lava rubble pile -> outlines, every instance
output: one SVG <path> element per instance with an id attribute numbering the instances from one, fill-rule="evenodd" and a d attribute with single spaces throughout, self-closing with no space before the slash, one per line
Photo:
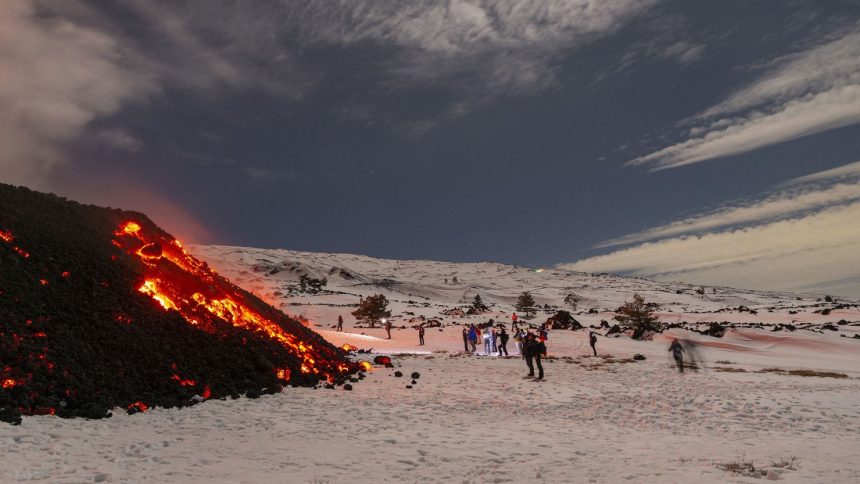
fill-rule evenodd
<path id="1" fill-rule="evenodd" d="M 133 413 L 153 406 L 168 407 L 186 406 L 211 398 L 253 396 L 281 391 L 285 385 L 304 386 L 342 384 L 363 367 L 347 359 L 347 353 L 327 342 L 316 333 L 223 278 L 187 253 L 178 241 L 138 213 L 81 204 L 23 188 L 0 184 L 0 420 L 20 424 L 21 415 L 53 414 L 62 417 L 104 418 L 116 407 Z"/>

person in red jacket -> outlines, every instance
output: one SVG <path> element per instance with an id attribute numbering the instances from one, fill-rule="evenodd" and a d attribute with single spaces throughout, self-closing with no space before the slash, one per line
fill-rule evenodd
<path id="1" fill-rule="evenodd" d="M 512 322 L 511 331 L 516 331 L 518 326 L 518 318 L 516 313 L 514 312 L 511 317 Z"/>

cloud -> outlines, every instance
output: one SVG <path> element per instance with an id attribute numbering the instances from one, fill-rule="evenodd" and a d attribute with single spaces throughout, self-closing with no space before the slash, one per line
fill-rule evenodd
<path id="1" fill-rule="evenodd" d="M 686 140 L 629 161 L 630 165 L 647 164 L 658 170 L 677 167 L 712 159 L 744 153 L 767 146 L 854 124 L 860 121 L 860 24 L 854 24 L 851 29 L 840 32 L 836 39 L 800 53 L 778 59 L 764 75 L 751 84 L 735 92 L 722 102 L 683 122 L 680 126 L 693 125 L 687 131 Z"/>
<path id="2" fill-rule="evenodd" d="M 289 4 L 287 18 L 302 20 L 296 23 L 301 43 L 305 45 L 351 46 L 371 43 L 393 49 L 391 57 L 380 66 L 381 83 L 393 90 L 414 89 L 429 87 L 447 89 L 458 98 L 432 119 L 409 120 L 401 127 L 404 132 L 421 133 L 433 128 L 440 121 L 465 115 L 500 97 L 536 95 L 560 84 L 558 64 L 561 58 L 599 38 L 613 33 L 658 2 L 654 0 L 537 0 L 526 2 L 443 1 L 388 2 L 352 0 L 337 3 L 299 2 Z"/>
<path id="3" fill-rule="evenodd" d="M 610 272 L 664 280 L 759 289 L 785 290 L 836 294 L 860 299 L 860 223 L 860 162 L 798 178 L 783 186 L 791 187 L 758 200 L 743 202 L 706 214 L 692 217 L 602 243 L 597 247 L 637 244 L 630 247 L 562 266 L 575 270 L 590 272 Z"/>
<path id="4" fill-rule="evenodd" d="M 787 181 L 779 186 L 790 186 L 814 183 L 825 181 L 835 181 L 833 180 L 846 181 L 860 179 L 860 161 L 846 165 L 797 178 Z"/>
<path id="5" fill-rule="evenodd" d="M 838 207 L 800 218 L 780 221 L 753 227 L 693 237 L 673 238 L 637 246 L 563 266 L 569 269 L 588 272 L 608 272 L 647 277 L 667 281 L 679 281 L 755 289 L 784 290 L 819 293 L 827 292 L 860 299 L 860 275 L 856 272 L 860 264 L 860 225 L 854 223 L 860 216 L 860 202 L 843 207 Z"/>
<path id="6" fill-rule="evenodd" d="M 63 145 L 82 135 L 93 120 L 116 113 L 126 104 L 144 100 L 157 90 L 155 79 L 125 62 L 120 48 L 110 37 L 61 19 L 41 16 L 32 2 L 24 0 L 4 1 L 0 14 L 0 147 L 0 174 L 3 182 L 42 187 L 53 166 L 65 161 Z"/>
<path id="7" fill-rule="evenodd" d="M 860 162 L 843 167 L 792 180 L 782 186 L 802 186 L 788 190 L 779 191 L 762 199 L 739 203 L 722 208 L 711 213 L 699 215 L 601 243 L 596 247 L 601 248 L 624 245 L 686 234 L 693 234 L 721 228 L 798 216 L 808 212 L 860 201 L 860 180 L 853 183 L 835 183 L 825 188 L 811 186 L 813 182 L 840 180 L 850 181 L 852 176 L 860 176 Z"/>

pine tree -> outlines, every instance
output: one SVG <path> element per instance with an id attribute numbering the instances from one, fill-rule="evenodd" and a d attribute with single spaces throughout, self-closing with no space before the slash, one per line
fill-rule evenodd
<path id="1" fill-rule="evenodd" d="M 660 331 L 662 326 L 658 319 L 653 315 L 654 309 L 658 306 L 653 303 L 646 303 L 643 297 L 638 294 L 634 294 L 634 300 L 626 303 L 616 310 L 617 315 L 613 318 L 623 324 L 627 324 L 633 327 L 634 331 L 633 335 L 633 339 L 640 339 L 646 331 Z"/>
<path id="2" fill-rule="evenodd" d="M 478 294 L 477 293 L 472 303 L 472 307 L 475 312 L 481 312 L 486 311 L 489 309 L 484 303 L 480 295 Z"/>
<path id="3" fill-rule="evenodd" d="M 535 311 L 535 301 L 533 297 L 528 291 L 522 293 L 519 297 L 515 307 L 517 311 L 526 313 L 527 317 L 534 315 Z"/>
<path id="4" fill-rule="evenodd" d="M 359 305 L 357 309 L 351 313 L 359 322 L 368 322 L 371 328 L 375 328 L 377 323 L 382 319 L 391 317 L 391 311 L 387 309 L 389 301 L 382 293 L 364 298 L 360 298 Z"/>

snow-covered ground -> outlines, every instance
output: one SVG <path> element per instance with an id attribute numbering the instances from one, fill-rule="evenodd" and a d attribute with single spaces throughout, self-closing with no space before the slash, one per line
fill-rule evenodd
<path id="1" fill-rule="evenodd" d="M 708 288 L 702 296 L 686 286 L 547 269 L 542 272 L 496 264 L 454 264 L 419 261 L 382 261 L 364 257 L 222 247 L 194 247 L 192 251 L 232 280 L 292 314 L 303 316 L 330 341 L 394 355 L 395 369 L 376 368 L 352 390 L 294 389 L 256 399 L 212 401 L 181 410 L 154 409 L 131 417 L 122 413 L 104 421 L 62 420 L 51 417 L 28 417 L 20 427 L 0 426 L 0 481 L 91 482 L 526 482 L 755 482 L 760 480 L 720 469 L 725 464 L 749 462 L 783 482 L 860 482 L 860 339 L 856 339 L 860 314 L 856 306 L 841 307 L 819 300 L 821 296 L 802 296 Z M 611 310 L 638 293 L 659 304 L 664 321 L 812 324 L 795 332 L 739 327 L 717 339 L 677 328 L 644 342 L 601 336 L 597 346 L 600 356 L 591 358 L 584 331 L 552 331 L 548 343 L 550 358 L 545 360 L 546 382 L 523 379 L 526 369 L 522 359 L 464 355 L 459 323 L 497 318 L 507 322 L 518 293 L 530 289 L 540 303 L 562 308 L 564 295 L 575 293 L 580 301 L 574 317 L 587 326 L 612 317 Z M 381 329 L 355 328 L 350 313 L 359 296 L 383 292 L 391 301 L 396 326 L 389 341 Z M 706 367 L 696 373 L 677 374 L 666 350 L 673 336 L 697 340 Z M 443 316 L 442 311 L 466 305 L 478 292 L 495 312 L 473 317 Z M 328 278 L 327 292 L 316 295 L 290 293 L 300 274 Z M 427 328 L 426 346 L 419 346 L 414 325 L 420 316 L 441 321 L 443 328 Z M 331 329 L 338 314 L 345 318 L 344 333 Z M 842 321 L 837 331 L 820 330 L 821 324 Z M 773 465 L 796 458 L 794 470 Z M 813 376 L 791 375 L 796 370 L 811 370 Z M 629 361 L 634 354 L 645 355 L 645 361 Z M 410 373 L 421 373 L 412 389 Z M 757 312 L 736 311 L 740 305 Z M 829 307 L 831 314 L 814 313 Z"/>

